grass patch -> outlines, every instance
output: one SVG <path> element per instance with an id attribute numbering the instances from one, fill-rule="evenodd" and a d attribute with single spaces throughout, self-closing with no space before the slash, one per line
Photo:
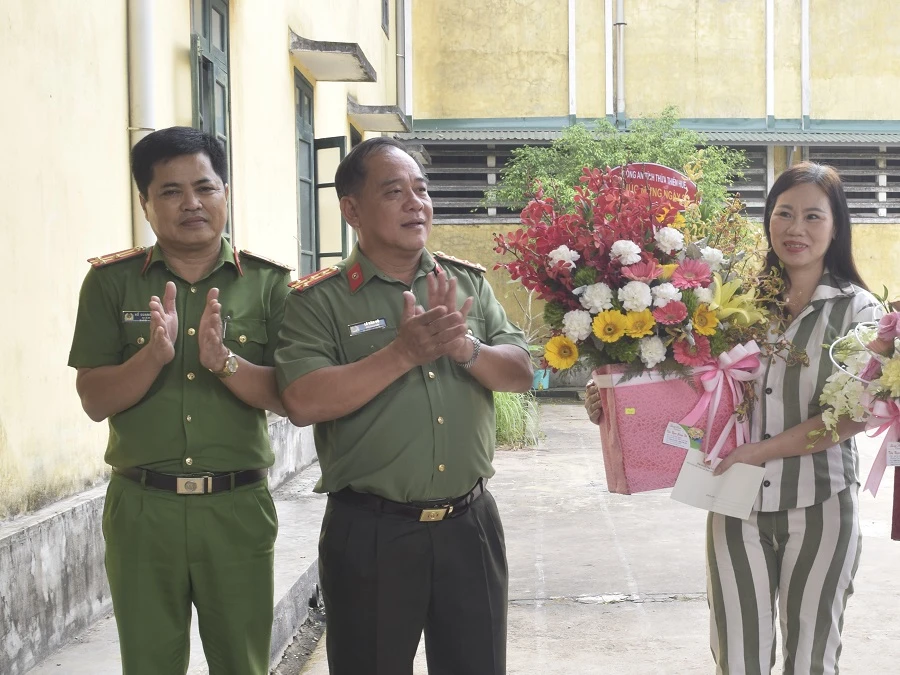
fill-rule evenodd
<path id="1" fill-rule="evenodd" d="M 496 418 L 496 445 L 517 448 L 537 445 L 540 430 L 538 406 L 533 393 L 494 392 L 494 399 Z"/>

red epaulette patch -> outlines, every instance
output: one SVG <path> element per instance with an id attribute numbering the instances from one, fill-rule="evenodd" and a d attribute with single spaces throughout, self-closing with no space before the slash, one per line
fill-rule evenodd
<path id="1" fill-rule="evenodd" d="M 307 289 L 324 280 L 340 273 L 340 268 L 333 266 L 321 270 L 307 275 L 288 284 L 296 292 L 302 292 Z"/>
<path id="2" fill-rule="evenodd" d="M 440 251 L 434 251 L 433 257 L 452 262 L 482 272 L 486 272 L 486 268 L 480 264 L 476 263 L 449 255 Z"/>
<path id="3" fill-rule="evenodd" d="M 92 258 L 87 260 L 93 267 L 98 268 L 140 256 L 146 251 L 145 247 L 135 247 L 130 249 L 125 250 Z"/>
<path id="4" fill-rule="evenodd" d="M 251 252 L 245 249 L 240 250 L 240 255 L 246 258 L 249 258 L 267 263 L 278 268 L 288 271 L 293 271 L 295 268 L 289 265 L 281 263 L 263 256 Z"/>

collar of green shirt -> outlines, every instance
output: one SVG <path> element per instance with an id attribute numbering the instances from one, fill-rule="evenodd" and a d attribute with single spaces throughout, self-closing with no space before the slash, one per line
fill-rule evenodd
<path id="1" fill-rule="evenodd" d="M 350 283 L 351 294 L 358 292 L 369 280 L 376 276 L 388 282 L 399 283 L 398 280 L 386 274 L 376 267 L 374 263 L 359 249 L 360 245 L 356 244 L 350 254 L 343 262 L 343 272 L 349 277 L 355 274 L 362 274 L 362 282 Z M 419 270 L 414 277 L 418 278 L 433 271 L 437 265 L 429 251 L 423 248 L 419 263 Z"/>
<path id="2" fill-rule="evenodd" d="M 234 268 L 237 272 L 239 277 L 243 277 L 243 271 L 233 249 L 224 238 L 221 241 L 220 251 L 216 262 L 212 269 L 203 277 L 205 278 L 209 276 L 226 264 Z M 158 264 L 166 264 L 165 255 L 158 243 L 153 244 L 149 260 L 145 265 L 142 274 L 146 274 L 147 270 Z"/>

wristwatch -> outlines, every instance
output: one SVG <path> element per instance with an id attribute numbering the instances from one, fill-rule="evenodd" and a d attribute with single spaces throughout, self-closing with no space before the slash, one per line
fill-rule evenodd
<path id="1" fill-rule="evenodd" d="M 473 353 L 469 360 L 465 362 L 456 362 L 458 366 L 468 370 L 473 366 L 479 355 L 482 342 L 479 338 L 471 334 L 466 334 L 465 338 L 469 340 L 473 343 Z"/>
<path id="2" fill-rule="evenodd" d="M 238 368 L 237 356 L 233 352 L 229 350 L 225 360 L 222 370 L 216 371 L 209 368 L 210 372 L 221 379 L 224 379 L 234 374 Z"/>

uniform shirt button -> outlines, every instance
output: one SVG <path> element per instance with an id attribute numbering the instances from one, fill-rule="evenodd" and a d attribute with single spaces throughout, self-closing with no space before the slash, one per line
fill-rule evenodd
<path id="1" fill-rule="evenodd" d="M 192 327 L 187 330 L 187 334 L 190 336 L 191 336 L 195 335 L 196 331 L 195 328 Z"/>
<path id="2" fill-rule="evenodd" d="M 771 438 L 771 435 L 767 433 L 763 435 L 763 439 L 767 439 Z"/>
<path id="3" fill-rule="evenodd" d="M 187 378 L 189 381 L 193 381 L 195 379 L 195 375 L 193 372 L 189 372 L 188 374 L 187 372 Z"/>
<path id="4" fill-rule="evenodd" d="M 240 335 L 238 339 L 239 343 L 243 344 L 247 342 L 247 337 L 244 335 Z"/>
<path id="5" fill-rule="evenodd" d="M 190 292 L 192 293 L 196 293 L 197 292 L 197 288 L 193 286 L 190 288 Z"/>
<path id="6" fill-rule="evenodd" d="M 142 335 L 141 337 L 138 337 L 136 341 L 138 345 L 143 345 L 145 341 L 145 339 Z"/>
<path id="7" fill-rule="evenodd" d="M 193 421 L 192 420 L 192 416 L 191 415 L 187 415 L 186 417 L 186 421 L 189 422 Z"/>
<path id="8" fill-rule="evenodd" d="M 438 469 L 440 472 L 444 472 L 446 468 L 444 464 L 440 464 L 438 467 Z"/>
<path id="9" fill-rule="evenodd" d="M 771 395 L 773 393 L 773 389 L 771 388 L 766 388 L 765 392 L 767 395 Z"/>
<path id="10" fill-rule="evenodd" d="M 189 457 L 185 459 L 185 463 L 186 465 L 191 466 L 193 463 L 193 459 Z"/>
<path id="11" fill-rule="evenodd" d="M 428 374 L 429 379 L 435 379 L 436 377 L 435 373 L 431 371 L 429 371 Z"/>
<path id="12" fill-rule="evenodd" d="M 441 416 L 440 415 L 437 419 L 437 423 L 439 424 L 443 424 L 444 422 L 444 418 Z"/>
<path id="13" fill-rule="evenodd" d="M 763 483 L 764 487 L 769 487 L 771 486 L 771 482 L 769 480 L 765 480 Z"/>

